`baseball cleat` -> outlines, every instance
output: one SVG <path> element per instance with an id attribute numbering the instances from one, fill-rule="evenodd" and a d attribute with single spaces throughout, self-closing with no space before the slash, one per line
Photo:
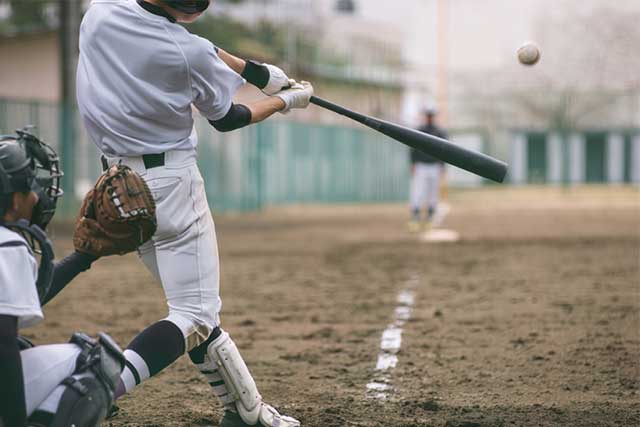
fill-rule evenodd
<path id="1" fill-rule="evenodd" d="M 234 412 L 229 411 L 225 411 L 222 419 L 220 423 L 220 427 L 242 427 L 249 426 L 249 424 L 246 424 L 238 414 Z"/>
<path id="2" fill-rule="evenodd" d="M 260 427 L 300 427 L 301 425 L 299 421 L 291 417 L 279 414 L 274 408 L 269 405 L 263 403 L 263 408 L 259 420 L 255 426 Z M 222 419 L 220 423 L 220 427 L 251 427 L 251 425 L 246 423 L 237 413 L 230 411 L 225 411 Z"/>

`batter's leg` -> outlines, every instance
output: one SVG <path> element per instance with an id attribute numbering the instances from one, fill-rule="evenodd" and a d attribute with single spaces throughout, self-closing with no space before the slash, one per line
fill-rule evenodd
<path id="1" fill-rule="evenodd" d="M 189 352 L 190 359 L 206 377 L 214 392 L 224 407 L 225 413 L 221 422 L 221 427 L 243 427 L 256 425 L 270 427 L 299 427 L 301 422 L 291 417 L 282 415 L 271 406 L 263 402 L 254 380 L 236 346 L 228 334 L 217 327 L 207 341 Z"/>
<path id="2" fill-rule="evenodd" d="M 218 313 L 221 305 L 219 294 L 218 252 L 214 225 L 206 199 L 202 177 L 194 164 L 183 168 L 156 168 L 148 170 L 145 179 L 150 187 L 157 205 L 158 229 L 151 242 L 140 248 L 140 256 L 151 273 L 161 281 L 169 309 L 168 317 L 152 325 L 134 338 L 125 351 L 127 362 L 116 393 L 118 397 L 127 392 L 173 363 L 180 356 L 205 341 L 219 322 Z"/>

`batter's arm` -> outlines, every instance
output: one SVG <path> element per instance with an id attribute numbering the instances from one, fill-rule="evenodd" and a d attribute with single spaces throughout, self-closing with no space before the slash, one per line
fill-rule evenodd
<path id="1" fill-rule="evenodd" d="M 276 95 L 245 105 L 239 104 L 232 104 L 226 115 L 218 120 L 208 120 L 218 131 L 226 132 L 265 120 L 276 112 L 288 113 L 292 109 L 304 109 L 308 106 L 313 95 L 313 86 L 308 82 L 303 81 L 302 83 L 293 82 L 292 86 L 281 91 Z"/>
<path id="2" fill-rule="evenodd" d="M 258 123 L 268 118 L 275 113 L 283 110 L 286 105 L 284 101 L 280 97 L 272 96 L 252 103 L 247 106 L 251 112 L 251 124 Z"/>
<path id="3" fill-rule="evenodd" d="M 220 119 L 216 120 L 209 120 L 209 122 L 214 128 L 220 132 L 228 132 L 242 128 L 254 123 L 257 123 L 266 119 L 276 112 L 282 110 L 285 106 L 284 101 L 278 97 L 271 97 L 245 105 L 243 104 L 232 104 L 226 115 Z"/>
<path id="4" fill-rule="evenodd" d="M 219 58 L 229 66 L 233 70 L 238 74 L 242 74 L 245 69 L 246 65 L 246 61 L 231 54 L 230 54 L 222 49 L 218 48 L 217 51 Z"/>
<path id="5" fill-rule="evenodd" d="M 244 78 L 248 82 L 260 89 L 267 95 L 271 96 L 280 92 L 284 89 L 289 88 L 291 84 L 290 80 L 286 73 L 278 67 L 270 64 L 265 64 L 250 60 L 244 60 L 218 48 L 217 53 L 220 59 L 233 70 Z"/>

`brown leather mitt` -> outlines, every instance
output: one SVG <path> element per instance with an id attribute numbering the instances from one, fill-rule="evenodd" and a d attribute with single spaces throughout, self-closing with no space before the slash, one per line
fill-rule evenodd
<path id="1" fill-rule="evenodd" d="M 83 201 L 73 236 L 74 245 L 77 251 L 87 253 L 99 257 L 117 254 L 121 255 L 134 251 L 141 245 L 150 239 L 156 231 L 155 202 L 145 181 L 132 169 L 123 165 L 114 165 L 101 175 L 93 189 L 88 192 Z"/>

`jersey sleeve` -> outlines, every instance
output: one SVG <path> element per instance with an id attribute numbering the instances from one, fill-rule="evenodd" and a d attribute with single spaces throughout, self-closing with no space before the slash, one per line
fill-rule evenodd
<path id="1" fill-rule="evenodd" d="M 193 103 L 203 116 L 209 120 L 216 121 L 225 116 L 231 107 L 234 94 L 246 81 L 220 59 L 212 43 L 207 40 L 194 36 L 194 43 L 187 51 L 187 58 L 189 62 L 193 99 Z"/>
<path id="2" fill-rule="evenodd" d="M 12 242 L 13 244 L 0 245 L 0 314 L 18 317 L 18 327 L 22 328 L 34 325 L 43 319 L 43 315 L 40 305 L 36 287 L 37 269 L 36 261 L 26 245 Z"/>

